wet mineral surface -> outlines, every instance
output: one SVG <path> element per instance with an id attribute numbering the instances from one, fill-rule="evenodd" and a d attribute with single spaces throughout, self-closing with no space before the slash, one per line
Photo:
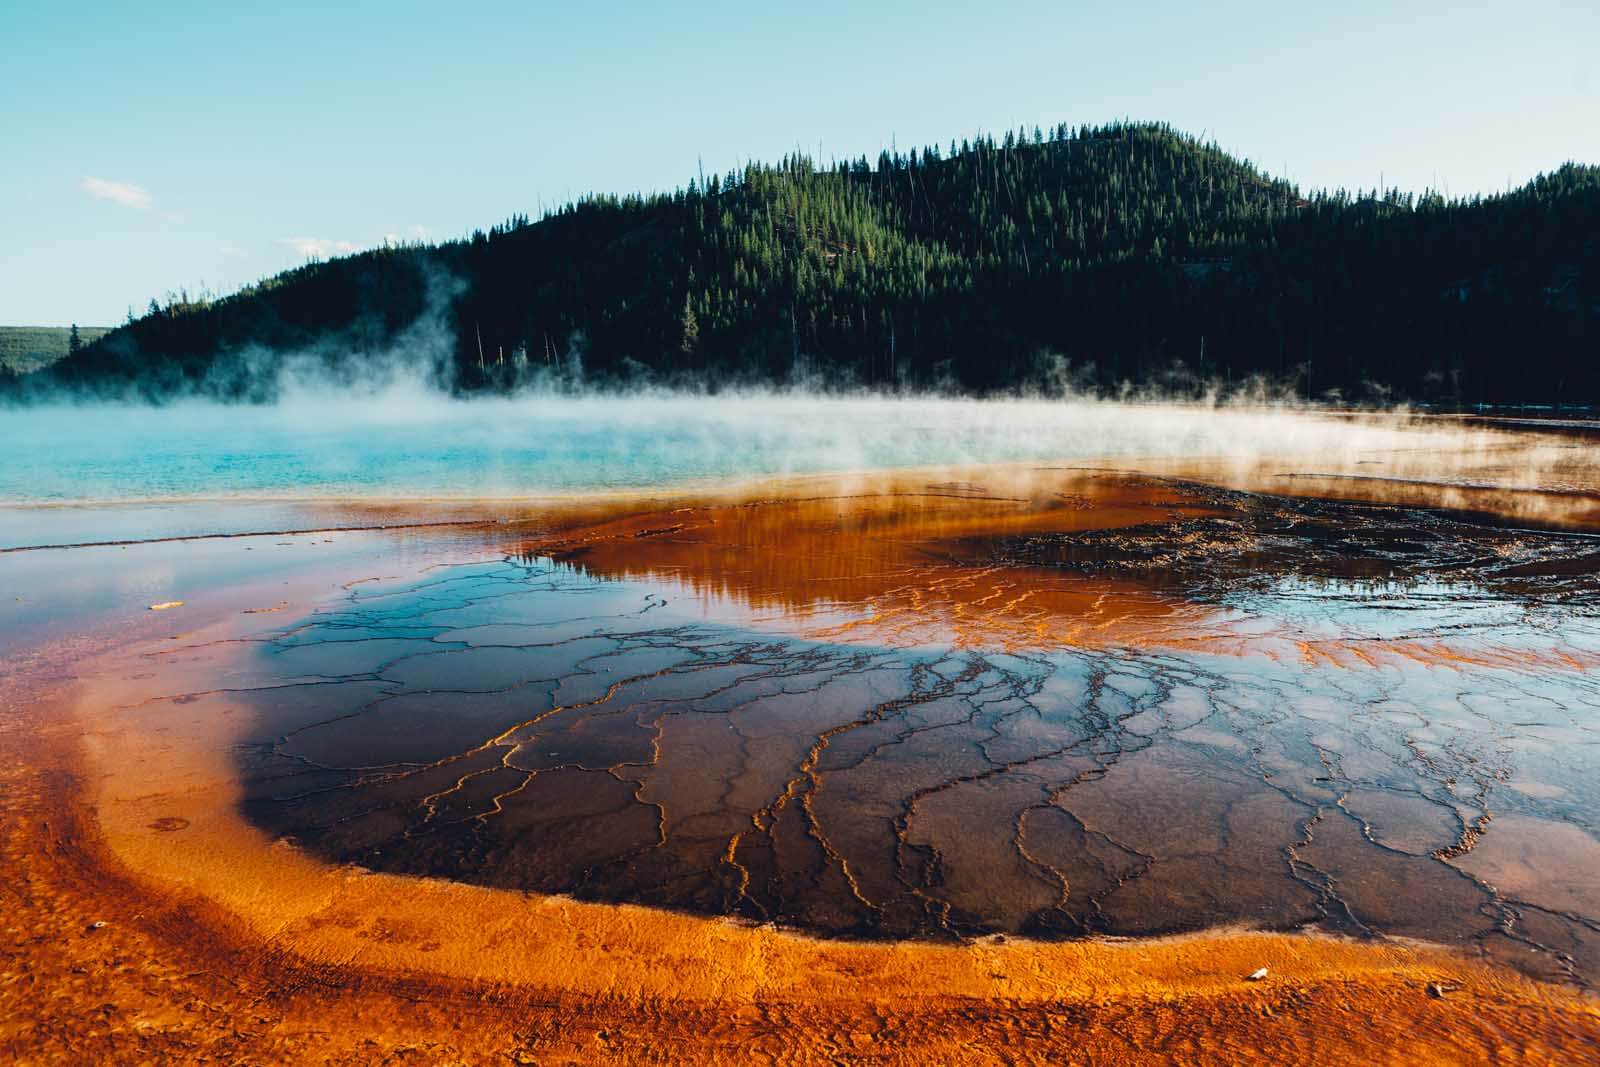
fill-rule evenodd
<path id="1" fill-rule="evenodd" d="M 233 749 L 244 816 L 314 857 L 367 870 L 764 921 L 830 937 L 952 939 L 976 935 L 1159 934 L 1233 924 L 1428 939 L 1582 987 L 1600 978 L 1600 685 L 1600 541 L 1581 530 L 1541 529 L 1410 505 L 1297 499 L 1121 473 L 1053 470 L 991 483 L 964 481 L 620 512 L 555 534 L 507 537 L 500 558 L 351 586 L 337 603 L 241 641 L 226 685 L 158 696 L 187 715 L 244 706 L 252 713 Z"/>
<path id="2" fill-rule="evenodd" d="M 1600 1046 L 1594 979 L 1593 600 L 1600 489 L 1588 444 L 1536 436 L 1467 450 L 1125 462 L 1120 469 L 961 468 L 564 500 L 290 503 L 259 524 L 235 502 L 65 510 L 0 551 L 0 912 L 0 1058 L 17 1062 L 1037 1062 L 1582 1062 Z"/>

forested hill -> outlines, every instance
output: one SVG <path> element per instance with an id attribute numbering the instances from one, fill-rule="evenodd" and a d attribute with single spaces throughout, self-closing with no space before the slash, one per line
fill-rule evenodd
<path id="1" fill-rule="evenodd" d="M 306 352 L 359 376 L 365 357 L 398 349 L 444 363 L 443 381 L 461 392 L 504 389 L 581 365 L 587 380 L 789 380 L 802 373 L 825 384 L 940 386 L 983 392 L 1033 383 L 1067 363 L 1096 384 L 1232 380 L 1260 374 L 1313 396 L 1373 397 L 1375 384 L 1411 399 L 1445 402 L 1600 401 L 1600 167 L 1568 165 L 1508 194 L 1462 201 L 1381 191 L 1302 194 L 1218 149 L 1157 124 L 1031 130 L 821 168 L 803 155 L 693 182 L 669 195 L 588 198 L 535 222 L 520 217 L 461 242 L 373 251 L 298 268 L 216 302 L 172 300 L 81 350 L 29 384 L 136 390 L 157 398 L 192 386 L 243 399 L 269 396 L 281 353 Z"/>

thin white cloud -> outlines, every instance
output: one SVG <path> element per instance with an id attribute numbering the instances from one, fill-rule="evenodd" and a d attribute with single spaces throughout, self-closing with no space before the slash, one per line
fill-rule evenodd
<path id="1" fill-rule="evenodd" d="M 144 188 L 135 184 L 108 180 L 89 176 L 81 178 L 79 185 L 81 190 L 93 197 L 133 208 L 145 208 L 151 205 L 152 199 L 151 194 Z"/>
<path id="2" fill-rule="evenodd" d="M 292 248 L 305 257 L 326 258 L 330 256 L 348 254 L 357 251 L 359 246 L 351 241 L 302 236 L 281 239 L 278 243 Z"/>

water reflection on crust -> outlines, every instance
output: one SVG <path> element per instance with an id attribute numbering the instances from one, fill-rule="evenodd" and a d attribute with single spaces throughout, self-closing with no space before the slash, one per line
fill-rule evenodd
<path id="1" fill-rule="evenodd" d="M 1233 922 L 1413 936 L 1466 946 L 1550 976 L 1587 981 L 1600 970 L 1595 914 L 1566 882 L 1600 877 L 1595 849 L 1594 658 L 1600 646 L 1585 539 L 1481 525 L 1434 513 L 1267 498 L 1145 478 L 1075 474 L 1023 495 L 982 484 L 641 510 L 514 541 L 506 561 L 440 568 L 420 582 L 374 583 L 248 647 L 231 692 L 183 699 L 251 707 L 255 719 L 237 752 L 246 816 L 318 856 L 384 871 L 769 920 L 835 936 L 944 938 L 982 933 L 1163 933 Z M 1566 869 L 1498 849 L 1501 827 L 1559 826 Z"/>

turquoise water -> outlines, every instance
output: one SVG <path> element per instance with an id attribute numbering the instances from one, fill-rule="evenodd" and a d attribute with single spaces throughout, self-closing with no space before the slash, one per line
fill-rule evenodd
<path id="1" fill-rule="evenodd" d="M 1168 455 L 1217 455 L 1339 448 L 1353 444 L 1356 432 L 1347 420 L 1273 412 L 1084 403 L 839 399 L 787 396 L 579 398 L 548 396 L 465 402 L 406 394 L 362 399 L 311 396 L 276 407 L 231 407 L 197 403 L 158 408 L 110 405 L 0 411 L 0 431 L 7 444 L 0 461 L 0 504 L 18 504 L 326 497 L 518 496 L 663 486 L 764 476 L 967 463 Z M 1363 427 L 1359 434 L 1395 443 L 1402 431 Z"/>

